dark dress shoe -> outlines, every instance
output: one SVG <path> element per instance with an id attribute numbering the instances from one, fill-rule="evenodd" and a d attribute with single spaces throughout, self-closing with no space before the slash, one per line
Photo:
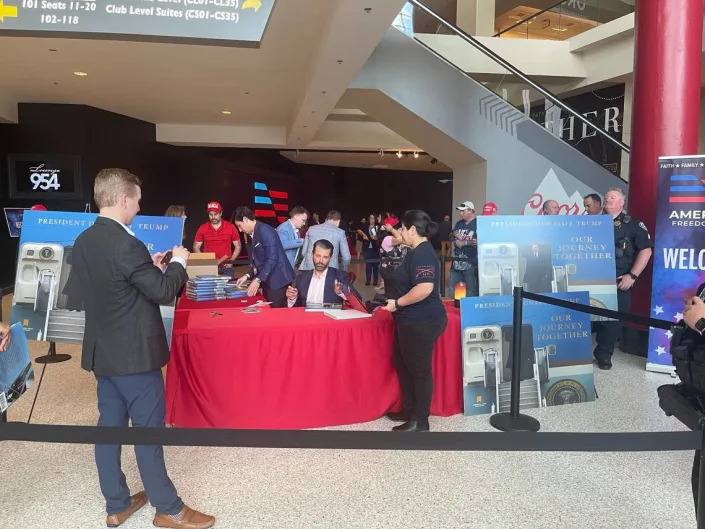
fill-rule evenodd
<path id="1" fill-rule="evenodd" d="M 144 490 L 131 497 L 131 503 L 129 507 L 121 512 L 107 516 L 106 521 L 107 527 L 118 527 L 124 522 L 133 514 L 147 503 L 147 496 Z"/>
<path id="2" fill-rule="evenodd" d="M 410 417 L 409 414 L 402 411 L 403 412 L 391 412 L 386 414 L 385 417 L 390 420 L 396 422 L 404 422 L 409 421 Z"/>
<path id="3" fill-rule="evenodd" d="M 398 426 L 392 428 L 393 431 L 414 432 L 429 431 L 430 427 L 427 419 L 422 420 L 410 420 Z"/>
<path id="4" fill-rule="evenodd" d="M 365 286 L 370 286 L 371 283 L 369 282 L 371 281 L 367 281 L 365 284 Z"/>
<path id="5" fill-rule="evenodd" d="M 602 370 L 610 370 L 612 367 L 612 363 L 606 362 L 602 362 L 598 361 L 597 364 L 598 368 Z"/>

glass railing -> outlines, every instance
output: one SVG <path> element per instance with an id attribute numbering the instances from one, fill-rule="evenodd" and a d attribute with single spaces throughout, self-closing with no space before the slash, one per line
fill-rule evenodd
<path id="1" fill-rule="evenodd" d="M 495 37 L 547 40 L 565 40 L 601 25 L 612 21 L 634 12 L 634 0 L 565 0 L 561 1 L 547 0 L 543 7 L 528 7 L 525 3 L 535 4 L 535 2 L 524 2 L 516 0 L 510 4 L 518 4 L 513 6 L 502 1 L 502 12 L 497 12 L 495 20 Z"/>
<path id="2" fill-rule="evenodd" d="M 628 173 L 628 158 L 629 148 L 622 140 L 624 108 L 624 85 L 614 85 L 566 99 L 561 99 L 477 40 L 445 20 L 419 0 L 410 0 L 402 13 L 412 17 L 403 28 L 399 16 L 394 25 L 446 62 L 487 88 L 545 128 L 548 132 L 562 139 L 591 159 L 625 181 Z M 450 42 L 440 31 L 432 35 L 411 31 L 420 21 L 420 16 L 424 19 L 422 25 L 429 26 L 434 23 L 443 27 L 445 33 L 449 32 L 461 38 Z M 487 112 L 498 112 L 497 107 L 487 102 Z M 496 117 L 502 120 L 501 111 Z"/>

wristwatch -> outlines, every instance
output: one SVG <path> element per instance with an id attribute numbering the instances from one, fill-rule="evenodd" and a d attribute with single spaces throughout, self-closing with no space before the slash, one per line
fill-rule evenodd
<path id="1" fill-rule="evenodd" d="M 638 276 L 630 271 L 628 274 L 635 282 L 637 280 Z"/>
<path id="2" fill-rule="evenodd" d="M 395 299 L 394 303 L 396 311 L 397 310 L 398 310 L 402 307 L 399 304 L 399 300 L 397 299 Z M 705 323 L 705 318 L 703 320 Z"/>
<path id="3" fill-rule="evenodd" d="M 694 326 L 696 331 L 697 331 L 702 335 L 705 330 L 705 318 L 699 318 L 701 319 L 697 320 Z"/>

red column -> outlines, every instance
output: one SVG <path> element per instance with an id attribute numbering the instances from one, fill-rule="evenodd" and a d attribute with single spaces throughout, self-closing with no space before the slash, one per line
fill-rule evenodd
<path id="1" fill-rule="evenodd" d="M 697 154 L 700 110 L 702 39 L 703 27 L 703 0 L 638 0 L 636 4 L 635 25 L 635 53 L 628 210 L 630 214 L 646 223 L 653 237 L 656 216 L 657 160 L 659 156 Z M 646 316 L 650 315 L 651 263 L 636 285 L 632 300 L 632 311 Z"/>

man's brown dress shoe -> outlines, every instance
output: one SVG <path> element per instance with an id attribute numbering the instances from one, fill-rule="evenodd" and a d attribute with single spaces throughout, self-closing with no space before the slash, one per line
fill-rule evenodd
<path id="1" fill-rule="evenodd" d="M 131 497 L 131 503 L 129 507 L 123 511 L 106 517 L 106 525 L 109 527 L 118 527 L 124 522 L 133 514 L 141 508 L 147 503 L 147 496 L 145 491 L 141 491 Z"/>
<path id="2" fill-rule="evenodd" d="M 180 529 L 207 529 L 213 526 L 215 522 L 215 517 L 201 513 L 185 505 L 177 515 L 170 515 L 157 513 L 153 521 L 153 525 L 157 527 Z"/>

